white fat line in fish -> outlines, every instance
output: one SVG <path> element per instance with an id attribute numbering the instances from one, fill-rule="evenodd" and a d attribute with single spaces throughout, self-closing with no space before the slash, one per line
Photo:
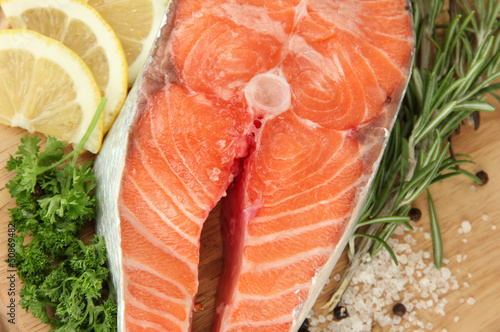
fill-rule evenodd
<path id="1" fill-rule="evenodd" d="M 173 144 L 174 147 L 178 155 L 182 161 L 184 166 L 186 170 L 188 170 L 192 177 L 198 183 L 200 187 L 207 196 L 209 196 L 209 191 L 202 183 L 191 169 L 183 156 L 179 150 L 176 144 Z M 154 137 L 154 141 L 156 149 L 159 153 L 161 155 L 162 159 L 166 161 L 170 168 L 173 170 L 169 163 L 168 159 L 163 150 L 159 147 L 158 140 L 153 131 L 152 136 Z M 195 195 L 193 198 L 199 205 L 204 210 L 208 209 L 207 205 L 202 203 Z M 186 186 L 175 172 L 174 173 L 175 175 L 186 188 Z M 150 125 L 153 126 L 152 121 Z M 172 138 L 173 142 L 175 140 Z"/>
<path id="2" fill-rule="evenodd" d="M 289 294 L 296 294 L 304 290 L 308 290 L 310 286 L 309 282 L 301 284 L 299 284 L 295 285 L 293 289 L 288 289 L 284 291 L 274 293 L 268 296 L 257 296 L 249 294 L 244 294 L 238 293 L 240 294 L 236 297 L 238 301 L 255 300 L 257 301 L 262 300 L 262 301 L 275 299 Z"/>
<path id="3" fill-rule="evenodd" d="M 168 301 L 183 305 L 187 303 L 191 303 L 192 301 L 192 297 L 181 299 L 171 296 L 169 296 L 165 294 L 161 291 L 159 289 L 140 284 L 134 284 L 134 287 L 140 289 L 145 290 L 149 292 L 154 294 L 155 296 Z"/>
<path id="4" fill-rule="evenodd" d="M 301 36 L 295 35 L 291 35 L 288 41 L 285 45 L 286 51 L 293 53 L 297 56 L 308 59 L 311 63 L 318 64 L 323 71 L 323 73 L 328 73 L 328 77 L 335 81 L 339 81 L 340 79 L 345 77 L 342 67 L 343 66 L 338 63 L 338 59 L 332 59 L 325 56 L 318 51 L 312 46 Z"/>
<path id="5" fill-rule="evenodd" d="M 329 226 L 341 223 L 351 216 L 347 214 L 341 218 L 333 219 L 328 219 L 321 222 L 311 224 L 304 226 L 286 230 L 281 231 L 271 234 L 259 236 L 253 236 L 247 235 L 246 240 L 246 245 L 251 246 L 257 246 L 286 239 L 287 238 L 300 235 L 312 231 Z"/>
<path id="6" fill-rule="evenodd" d="M 179 210 L 185 214 L 187 218 L 195 223 L 200 226 L 203 224 L 204 220 L 196 216 L 190 212 L 186 210 L 185 206 L 179 200 L 175 194 L 168 190 L 168 186 L 157 178 L 148 166 L 147 168 L 147 172 L 150 176 L 156 183 L 161 190 L 168 196 L 171 198 L 174 204 Z M 208 211 L 209 207 L 198 200 L 196 200 L 195 203 L 199 203 L 200 208 L 203 210 Z M 169 165 L 169 167 L 178 179 L 180 183 L 184 186 L 186 185 L 182 181 Z M 144 161 L 144 154 L 142 148 L 138 147 L 140 154 Z M 186 188 L 188 192 L 190 192 L 189 188 Z M 192 199 L 194 195 L 189 195 Z M 135 181 L 132 177 L 131 181 Z M 139 185 L 136 186 L 139 188 Z"/>
<path id="7" fill-rule="evenodd" d="M 275 319 L 267 321 L 262 321 L 258 322 L 252 321 L 252 328 L 261 328 L 272 325 L 277 324 L 284 324 L 289 323 L 292 321 L 293 317 L 288 314 L 284 314 L 284 315 Z M 243 327 L 243 328 L 248 326 L 248 324 L 243 321 L 240 323 L 236 324 L 232 324 L 232 329 L 237 330 L 238 327 Z"/>
<path id="8" fill-rule="evenodd" d="M 178 225 L 174 224 L 165 214 L 164 212 L 157 208 L 153 202 L 147 198 L 145 194 L 135 180 L 131 178 L 131 182 L 139 193 L 141 197 L 147 204 L 163 221 L 174 229 L 178 233 L 189 242 L 195 246 L 198 242 L 196 238 L 188 234 L 184 231 L 180 229 Z M 201 227 L 202 220 L 199 224 L 196 220 L 190 220 L 197 225 Z M 188 215 L 183 211 L 181 210 L 188 219 L 190 219 L 190 215 Z"/>
<path id="9" fill-rule="evenodd" d="M 402 76 L 400 77 L 405 77 L 404 73 L 402 71 L 399 67 L 400 66 L 395 65 L 394 62 L 390 57 L 388 57 L 387 53 L 374 45 L 367 42 L 367 44 L 368 44 L 374 47 L 385 56 L 388 60 L 390 62 L 394 65 L 394 70 L 395 70 Z M 362 33 L 361 35 L 354 36 L 357 37 L 361 40 L 364 41 L 366 40 L 366 36 Z M 341 28 L 337 29 L 343 32 L 346 34 L 350 34 L 350 32 Z M 367 66 L 370 70 L 373 74 L 373 67 L 371 66 Z M 345 56 L 346 54 L 346 59 L 350 59 L 349 58 L 346 53 L 342 52 Z M 363 55 L 363 59 L 364 58 L 366 63 L 370 63 L 369 62 Z M 374 73 L 374 77 L 375 77 L 379 76 Z"/>
<path id="10" fill-rule="evenodd" d="M 335 173 L 328 179 L 326 179 L 319 184 L 313 187 L 311 187 L 294 195 L 288 196 L 284 199 L 277 201 L 273 201 L 271 204 L 265 203 L 264 208 L 272 207 L 276 206 L 281 205 L 295 198 L 303 195 L 309 193 L 313 194 L 315 190 L 322 189 L 320 188 L 329 187 L 330 183 L 336 180 L 340 177 L 346 176 L 344 171 L 349 171 L 349 168 L 353 166 L 359 159 L 357 157 L 354 161 L 345 165 Z M 350 187 L 345 189 L 351 189 L 357 182 L 356 180 Z M 323 169 L 318 169 L 314 174 L 318 172 Z"/>
<path id="11" fill-rule="evenodd" d="M 308 14 L 307 6 L 309 1 L 307 0 L 301 0 L 297 6 L 295 7 L 295 11 L 294 24 L 292 30 L 293 32 L 296 28 L 297 24 L 302 18 L 303 17 Z"/>
<path id="12" fill-rule="evenodd" d="M 132 268 L 133 269 L 143 271 L 150 274 L 155 276 L 160 279 L 161 279 L 166 282 L 172 284 L 179 290 L 188 298 L 192 297 L 192 295 L 188 293 L 185 289 L 183 285 L 172 279 L 170 279 L 159 273 L 155 270 L 144 264 L 134 259 L 128 258 L 127 258 L 124 263 L 124 267 Z"/>
<path id="13" fill-rule="evenodd" d="M 126 218 L 137 232 L 139 234 L 146 238 L 149 242 L 164 253 L 175 258 L 180 261 L 187 265 L 193 274 L 197 276 L 197 265 L 189 260 L 183 255 L 178 253 L 172 248 L 166 245 L 146 229 L 133 213 L 123 206 L 124 213 L 122 214 L 123 218 Z"/>
<path id="14" fill-rule="evenodd" d="M 342 192 L 340 192 L 335 196 L 329 199 L 317 202 L 317 204 L 309 205 L 296 209 L 287 211 L 272 215 L 271 216 L 267 215 L 256 217 L 252 220 L 252 223 L 263 223 L 267 222 L 271 220 L 275 220 L 280 218 L 306 212 L 313 209 L 318 206 L 327 205 L 333 202 L 348 191 L 352 189 L 356 185 L 354 185 L 349 188 L 345 188 Z"/>
<path id="15" fill-rule="evenodd" d="M 225 3 L 213 9 L 211 13 L 215 16 L 223 17 L 232 21 L 238 25 L 246 27 L 251 30 L 267 35 L 275 37 L 279 42 L 283 42 L 286 38 L 286 34 L 281 24 L 271 19 L 269 15 L 269 11 L 265 8 L 247 4 L 235 4 Z"/>
<path id="16" fill-rule="evenodd" d="M 165 328 L 164 327 L 154 323 L 142 320 L 136 319 L 132 317 L 128 316 L 127 320 L 136 325 L 139 326 L 149 329 L 155 330 L 159 332 L 165 332 Z M 118 330 L 121 331 L 123 330 Z"/>
<path id="17" fill-rule="evenodd" d="M 241 270 L 241 274 L 245 273 L 266 272 L 289 266 L 290 264 L 297 263 L 303 261 L 307 261 L 310 257 L 317 256 L 322 256 L 330 254 L 337 243 L 333 243 L 329 246 L 325 247 L 317 247 L 310 250 L 301 252 L 293 256 L 289 256 L 286 258 L 267 263 L 259 263 L 257 264 L 250 262 L 243 256 L 242 260 L 246 265 L 247 267 Z"/>
<path id="18" fill-rule="evenodd" d="M 187 327 L 189 323 L 189 313 L 186 313 L 186 320 L 181 320 L 173 315 L 167 311 L 148 306 L 133 296 L 129 293 L 127 293 L 126 296 L 129 300 L 128 305 L 130 305 L 151 313 L 163 318 L 167 319 L 171 321 L 175 324 L 179 326 L 183 326 L 183 325 Z M 185 306 L 188 307 L 190 306 Z"/>

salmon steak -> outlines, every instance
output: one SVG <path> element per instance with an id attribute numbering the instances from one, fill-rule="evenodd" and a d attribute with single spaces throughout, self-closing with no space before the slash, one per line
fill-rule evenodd
<path id="1" fill-rule="evenodd" d="M 201 230 L 210 212 L 221 200 L 224 249 L 224 268 L 221 273 L 212 331 L 297 331 L 314 303 L 351 235 L 377 168 L 407 85 L 414 54 L 414 34 L 410 6 L 407 0 L 172 0 L 169 5 L 149 58 L 104 143 L 95 165 L 98 187 L 99 210 L 96 230 L 106 238 L 110 268 L 117 296 L 119 331 L 190 331 L 197 288 Z"/>

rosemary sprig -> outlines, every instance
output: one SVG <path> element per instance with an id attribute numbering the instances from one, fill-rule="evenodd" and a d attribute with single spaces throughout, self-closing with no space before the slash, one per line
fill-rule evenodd
<path id="1" fill-rule="evenodd" d="M 383 248 L 387 249 L 397 265 L 397 259 L 387 242 L 398 226 L 403 225 L 411 229 L 408 215 L 412 202 L 426 190 L 428 199 L 435 266 L 441 268 L 443 247 L 436 211 L 428 188 L 432 184 L 459 175 L 466 175 L 480 184 L 481 180 L 459 166 L 465 163 L 471 163 L 470 156 L 451 154 L 450 137 L 467 117 L 478 124 L 480 111 L 492 112 L 496 109 L 486 101 L 486 95 L 490 94 L 500 101 L 500 97 L 496 92 L 500 87 L 500 83 L 495 83 L 500 77 L 500 0 L 474 0 L 470 2 L 463 0 L 450 0 L 448 12 L 442 11 L 446 0 L 415 0 L 413 4 L 414 22 L 416 33 L 416 56 L 410 82 L 373 185 L 368 195 L 366 206 L 358 222 L 358 229 L 349 242 L 349 265 L 331 300 L 323 307 L 333 310 L 341 299 L 359 265 L 368 262 Z M 446 24 L 438 24 L 444 14 L 449 16 Z M 356 245 L 354 240 L 359 237 L 361 241 Z"/>

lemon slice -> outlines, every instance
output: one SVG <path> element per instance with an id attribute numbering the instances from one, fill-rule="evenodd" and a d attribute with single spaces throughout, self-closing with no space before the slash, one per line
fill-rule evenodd
<path id="1" fill-rule="evenodd" d="M 0 0 L 0 3 L 9 22 L 13 28 L 25 28 L 36 31 L 51 38 L 58 40 L 71 49 L 82 58 L 91 70 L 103 96 L 108 99 L 104 113 L 104 130 L 108 130 L 116 117 L 126 97 L 128 85 L 128 70 L 125 55 L 120 42 L 113 30 L 97 11 L 89 5 L 79 0 L 50 1 L 42 0 Z"/>
<path id="2" fill-rule="evenodd" d="M 85 0 L 96 9 L 115 31 L 121 42 L 125 52 L 129 68 L 129 86 L 131 86 L 135 80 L 143 66 L 147 58 L 153 43 L 165 11 L 170 0 Z"/>
<path id="3" fill-rule="evenodd" d="M 43 134 L 53 136 L 66 143 L 78 144 L 85 133 L 99 104 L 101 97 L 100 91 L 88 66 L 72 51 L 59 42 L 32 31 L 23 29 L 6 29 L 0 31 L 0 122 L 7 125 L 21 127 L 31 132 L 37 131 Z M 85 145 L 85 149 L 94 153 L 99 151 L 103 137 L 103 116 Z"/>

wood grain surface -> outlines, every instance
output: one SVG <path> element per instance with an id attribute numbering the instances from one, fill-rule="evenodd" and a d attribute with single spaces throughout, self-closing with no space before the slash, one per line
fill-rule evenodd
<path id="1" fill-rule="evenodd" d="M 480 129 L 474 132 L 470 126 L 464 126 L 460 134 L 453 137 L 453 145 L 455 152 L 469 154 L 476 163 L 465 168 L 473 172 L 484 170 L 489 174 L 490 180 L 486 186 L 477 186 L 467 177 L 456 177 L 432 186 L 431 189 L 440 222 L 444 245 L 444 256 L 449 259 L 448 267 L 461 285 L 459 289 L 446 294 L 447 304 L 445 308 L 446 315 L 442 316 L 431 310 L 417 310 L 417 317 L 422 321 L 432 323 L 435 331 L 473 332 L 477 331 L 496 332 L 500 331 L 500 168 L 500 113 L 483 114 Z M 50 330 L 17 304 L 21 283 L 16 275 L 15 280 L 15 296 L 9 296 L 10 282 L 8 278 L 13 272 L 8 267 L 5 261 L 7 257 L 7 234 L 9 219 L 8 209 L 14 207 L 14 203 L 4 185 L 13 176 L 5 171 L 4 166 L 10 155 L 15 153 L 21 137 L 27 133 L 23 130 L 0 125 L 0 326 L 0 331 L 22 331 L 33 332 Z M 205 225 L 202 235 L 200 272 L 200 288 L 198 298 L 203 307 L 202 311 L 194 314 L 194 332 L 209 331 L 214 309 L 214 297 L 222 264 L 221 254 L 222 250 L 219 222 L 219 206 L 211 214 Z M 422 209 L 424 215 L 418 226 L 424 228 L 424 232 L 411 232 L 417 243 L 413 251 L 423 249 L 432 252 L 431 241 L 425 239 L 423 234 L 429 231 L 426 197 L 420 197 L 414 204 Z M 327 285 L 314 308 L 315 313 L 326 315 L 320 308 L 325 303 L 337 284 L 333 281 Z M 8 307 L 11 298 L 16 299 L 15 324 L 9 323 Z M 331 276 L 342 273 L 347 263 L 347 258 L 344 253 Z M 470 220 L 472 227 L 471 233 L 458 234 L 463 220 Z M 89 237 L 93 231 L 93 224 L 85 228 L 84 237 Z M 473 306 L 461 301 L 472 296 L 477 301 Z M 461 262 L 457 262 L 457 255 L 468 256 Z M 470 287 L 462 286 L 465 281 Z M 455 317 L 459 317 L 459 321 L 455 323 Z"/>

